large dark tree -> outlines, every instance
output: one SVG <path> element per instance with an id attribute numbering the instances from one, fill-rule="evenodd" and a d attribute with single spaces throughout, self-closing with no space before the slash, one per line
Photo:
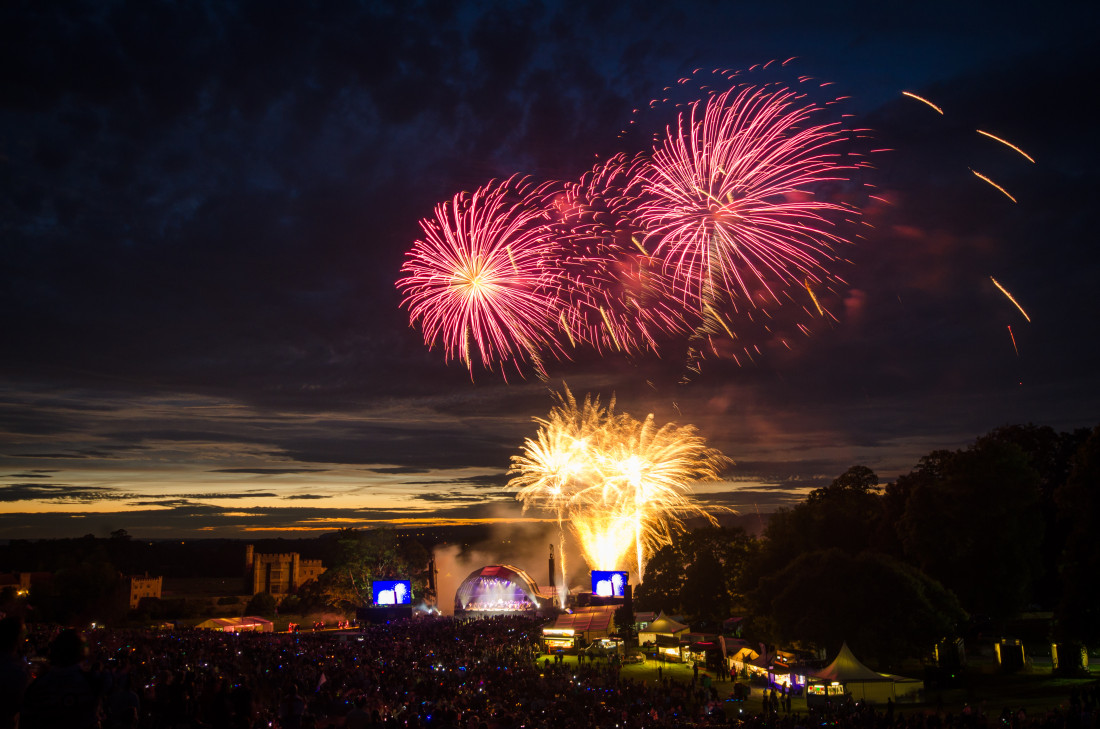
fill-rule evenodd
<path id="1" fill-rule="evenodd" d="M 982 438 L 967 450 L 952 453 L 938 452 L 923 460 L 915 473 L 904 481 L 907 494 L 905 509 L 898 524 L 898 535 L 906 556 L 930 576 L 940 581 L 957 595 L 967 611 L 999 622 L 1017 613 L 1027 604 L 1033 582 L 1042 569 L 1039 557 L 1045 527 L 1040 511 L 1039 475 L 1029 464 L 1028 455 L 1016 445 L 992 438 Z"/>
<path id="2" fill-rule="evenodd" d="M 783 509 L 772 515 L 766 528 L 760 558 L 752 561 L 742 579 L 745 591 L 753 589 L 759 580 L 777 572 L 801 555 L 809 551 L 836 548 L 854 555 L 865 550 L 874 542 L 883 511 L 882 497 L 879 492 L 877 475 L 865 466 L 853 466 L 827 486 L 812 491 L 803 502 L 790 509 Z"/>
<path id="3" fill-rule="evenodd" d="M 1040 501 L 1039 510 L 1044 525 L 1043 540 L 1040 551 L 1041 569 L 1034 582 L 1030 602 L 1049 609 L 1056 605 L 1060 591 L 1059 563 L 1065 544 L 1066 535 L 1072 530 L 1072 520 L 1066 521 L 1066 512 L 1059 510 L 1055 500 L 1055 493 L 1064 486 L 1073 467 L 1073 457 L 1089 437 L 1089 429 L 1080 429 L 1070 432 L 1057 432 L 1052 427 L 1029 424 L 1006 426 L 994 430 L 982 439 L 1015 444 L 1025 452 L 1030 466 L 1038 473 Z"/>
<path id="4" fill-rule="evenodd" d="M 1098 426 L 1078 452 L 1072 473 L 1063 487 L 1056 492 L 1056 498 L 1067 532 L 1061 563 L 1062 590 L 1057 612 L 1056 638 L 1061 641 L 1082 643 L 1091 646 L 1100 645 L 1100 580 L 1096 577 L 1100 563 L 1100 541 L 1097 537 L 1097 526 L 1100 522 L 1100 426 Z"/>
<path id="5" fill-rule="evenodd" d="M 645 580 L 634 590 L 634 600 L 639 609 L 684 613 L 699 621 L 716 623 L 730 616 L 731 611 L 740 607 L 743 600 L 738 588 L 743 567 L 755 552 L 756 542 L 740 528 L 704 527 L 680 535 L 674 544 L 658 551 L 646 565 Z"/>
<path id="6" fill-rule="evenodd" d="M 711 550 L 699 549 L 693 554 L 691 563 L 686 566 L 684 581 L 680 594 L 680 600 L 683 611 L 689 615 L 698 623 L 703 623 L 712 629 L 731 615 L 732 597 L 727 587 L 725 570 L 717 555 Z"/>
<path id="7" fill-rule="evenodd" d="M 256 616 L 268 618 L 273 618 L 277 612 L 277 602 L 275 597 L 269 593 L 265 592 L 259 592 L 252 596 L 245 608 L 245 614 L 249 616 Z"/>
<path id="8" fill-rule="evenodd" d="M 679 612 L 680 600 L 680 591 L 683 585 L 685 566 L 682 553 L 676 546 L 666 545 L 652 555 L 646 565 L 644 580 L 632 591 L 636 609 L 656 611 Z"/>
<path id="9" fill-rule="evenodd" d="M 340 548 L 335 563 L 328 567 L 318 580 L 320 591 L 327 603 L 344 610 L 350 610 L 372 603 L 371 582 L 377 579 L 410 579 L 413 584 L 413 595 L 423 595 L 427 576 L 428 551 L 414 539 L 399 539 L 393 529 L 345 529 L 340 532 L 338 540 Z"/>
<path id="10" fill-rule="evenodd" d="M 888 666 L 903 658 L 919 656 L 944 637 L 955 633 L 957 624 L 966 617 L 954 596 L 940 584 L 911 566 L 885 555 L 864 552 L 856 556 L 835 548 L 804 553 L 775 574 L 765 577 L 750 597 L 754 605 L 754 626 L 773 641 L 787 643 L 805 642 L 834 650 L 846 641 L 857 655 L 876 658 L 881 666 Z"/>
<path id="11" fill-rule="evenodd" d="M 85 625 L 91 622 L 114 624 L 122 618 L 126 611 L 126 603 L 119 591 L 119 574 L 117 568 L 94 551 L 82 559 L 74 562 L 54 573 L 52 580 L 38 587 L 32 586 L 30 601 L 34 618 L 72 625 Z"/>

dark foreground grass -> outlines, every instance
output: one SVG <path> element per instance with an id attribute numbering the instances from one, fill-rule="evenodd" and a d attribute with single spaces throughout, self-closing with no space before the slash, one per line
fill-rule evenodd
<path id="1" fill-rule="evenodd" d="M 1015 709 L 1024 708 L 1028 713 L 1043 712 L 1068 706 L 1070 694 L 1075 690 L 1097 682 L 1099 676 L 1095 673 L 1087 678 L 1069 678 L 1054 676 L 1048 670 L 1028 673 L 1009 674 L 991 673 L 972 673 L 965 675 L 963 686 L 941 690 L 930 689 L 926 691 L 927 705 L 933 709 L 941 705 L 948 711 L 959 711 L 968 705 L 989 714 L 999 715 L 1004 708 Z"/>
<path id="2" fill-rule="evenodd" d="M 968 706 L 987 715 L 998 716 L 1005 707 L 1014 712 L 1022 707 L 1029 715 L 1067 707 L 1072 690 L 1100 682 L 1100 672 L 1094 671 L 1089 677 L 1069 678 L 1054 676 L 1047 670 L 1040 669 L 1026 673 L 1011 674 L 976 672 L 965 674 L 959 686 L 945 689 L 926 689 L 924 702 L 919 704 L 898 704 L 896 710 L 904 712 L 941 712 L 960 713 Z M 622 677 L 656 686 L 659 677 L 690 684 L 694 675 L 690 664 L 662 663 L 649 660 L 644 663 L 624 665 L 620 668 Z M 743 706 L 746 712 L 756 713 L 761 710 L 762 686 L 752 686 L 750 696 Z M 728 697 L 733 689 L 733 681 L 714 681 L 713 685 L 722 697 Z M 792 712 L 805 712 L 807 708 L 805 698 L 795 696 L 792 700 Z M 568 666 L 577 666 L 577 657 L 567 655 L 564 662 Z M 539 658 L 540 664 L 549 656 Z M 607 665 L 602 659 L 598 665 Z"/>

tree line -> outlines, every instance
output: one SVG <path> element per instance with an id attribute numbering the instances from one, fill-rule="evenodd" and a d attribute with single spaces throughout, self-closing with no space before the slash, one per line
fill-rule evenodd
<path id="1" fill-rule="evenodd" d="M 645 581 L 634 590 L 635 608 L 685 614 L 696 625 L 714 624 L 731 615 L 745 616 L 752 636 L 767 642 L 837 648 L 844 640 L 858 653 L 887 667 L 906 657 L 921 657 L 943 638 L 978 634 L 999 635 L 1009 621 L 1024 612 L 1053 613 L 1051 640 L 1072 645 L 1100 645 L 1100 599 L 1095 565 L 1100 565 L 1100 542 L 1095 537 L 1100 518 L 1100 428 L 1060 432 L 1046 426 L 1018 425 L 997 428 L 960 451 L 936 450 L 924 456 L 912 471 L 883 486 L 874 472 L 861 464 L 850 468 L 826 486 L 810 492 L 802 502 L 773 514 L 759 540 L 738 528 L 708 527 L 687 532 L 677 542 L 658 551 L 647 564 Z"/>

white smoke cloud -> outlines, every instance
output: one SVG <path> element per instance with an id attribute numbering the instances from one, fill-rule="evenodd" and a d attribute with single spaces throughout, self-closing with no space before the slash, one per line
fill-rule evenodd
<path id="1" fill-rule="evenodd" d="M 490 537 L 466 550 L 459 545 L 439 545 L 433 551 L 436 563 L 438 607 L 446 615 L 453 615 L 455 595 L 459 586 L 472 573 L 488 565 L 505 564 L 523 569 L 539 586 L 547 586 L 549 579 L 548 559 L 550 544 L 554 547 L 555 570 L 554 583 L 562 590 L 563 559 L 560 534 L 556 523 L 507 523 L 494 526 Z M 574 543 L 567 538 L 564 565 L 567 578 L 564 585 L 569 588 L 581 587 L 587 591 L 589 584 L 589 571 Z"/>

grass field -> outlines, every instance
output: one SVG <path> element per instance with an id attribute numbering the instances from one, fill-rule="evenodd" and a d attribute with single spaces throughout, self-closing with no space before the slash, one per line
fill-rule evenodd
<path id="1" fill-rule="evenodd" d="M 958 688 L 926 691 L 926 702 L 919 704 L 898 704 L 897 711 L 939 711 L 958 713 L 967 705 L 988 715 L 998 716 L 1004 707 L 1015 710 L 1021 708 L 1032 714 L 1067 706 L 1072 689 L 1096 683 L 1100 678 L 1100 672 L 1094 671 L 1089 678 L 1065 678 L 1052 676 L 1048 670 L 1028 673 L 1011 674 L 973 673 L 966 675 L 966 685 Z M 658 681 L 658 666 L 662 677 L 689 684 L 694 676 L 690 664 L 662 663 L 648 660 L 644 663 L 623 665 L 620 676 L 646 682 L 652 685 Z M 752 686 L 750 695 L 745 704 L 745 711 L 756 713 L 761 709 L 762 687 Z M 732 692 L 732 681 L 715 681 L 713 685 L 721 696 L 726 697 Z M 795 696 L 792 700 L 792 712 L 805 712 L 807 708 L 805 698 Z M 565 665 L 578 665 L 576 656 L 566 655 Z M 539 659 L 540 663 L 550 656 L 543 655 Z"/>

